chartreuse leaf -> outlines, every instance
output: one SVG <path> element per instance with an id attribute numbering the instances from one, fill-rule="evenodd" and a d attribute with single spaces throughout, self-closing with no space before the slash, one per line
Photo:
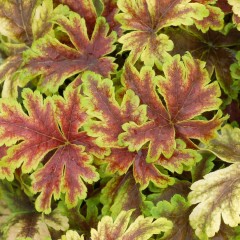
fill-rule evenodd
<path id="1" fill-rule="evenodd" d="M 147 162 L 156 162 L 162 154 L 167 158 L 171 157 L 176 147 L 176 138 L 179 138 L 189 145 L 193 144 L 192 139 L 197 139 L 203 142 L 207 142 L 215 136 L 217 130 L 226 118 L 221 118 L 221 112 L 219 112 L 210 120 L 200 120 L 192 119 L 207 111 L 217 110 L 221 104 L 220 95 L 220 89 L 217 82 L 210 83 L 210 79 L 203 62 L 193 59 L 189 53 L 182 57 L 182 62 L 179 55 L 173 57 L 163 65 L 164 76 L 156 76 L 153 70 L 149 67 L 143 67 L 139 73 L 131 64 L 126 64 L 122 77 L 122 81 L 126 88 L 134 91 L 139 97 L 142 103 L 147 105 L 147 115 L 149 120 L 140 125 L 133 122 L 125 123 L 122 127 L 125 132 L 119 135 L 119 143 L 128 147 L 130 151 L 138 151 L 147 143 L 149 143 L 147 158 Z M 161 94 L 166 104 L 159 98 L 157 91 Z"/>
<path id="2" fill-rule="evenodd" d="M 65 235 L 64 234 L 61 238 L 61 240 L 84 240 L 84 236 L 82 236 L 84 235 L 80 236 L 77 231 L 69 230 L 68 230 Z"/>
<path id="3" fill-rule="evenodd" d="M 235 53 L 228 48 L 237 47 L 240 45 L 240 32 L 234 28 L 229 31 L 227 35 L 225 35 L 220 32 L 210 30 L 204 34 L 193 27 L 192 27 L 187 29 L 177 29 L 169 28 L 166 32 L 173 41 L 174 43 L 174 47 L 173 54 L 183 54 L 188 50 L 194 57 L 206 62 L 206 67 L 211 77 L 214 72 L 219 83 L 224 92 L 233 98 L 237 98 L 238 90 L 233 85 L 234 81 L 231 75 L 230 68 L 231 65 L 236 62 Z M 234 68 L 238 69 L 237 64 Z"/>
<path id="4" fill-rule="evenodd" d="M 174 240 L 178 240 L 187 239 L 196 240 L 197 238 L 194 232 L 189 223 L 188 219 L 192 209 L 189 202 L 184 199 L 181 195 L 177 194 L 172 197 L 170 202 L 166 201 L 162 201 L 158 202 L 156 206 L 152 207 L 151 212 L 153 217 L 155 218 L 164 217 L 172 221 L 174 227 L 167 232 L 165 234 L 163 239 Z"/>
<path id="5" fill-rule="evenodd" d="M 77 204 L 79 198 L 83 200 L 86 196 L 86 187 L 83 181 L 90 183 L 98 180 L 98 174 L 95 169 L 91 164 L 92 160 L 92 154 L 100 158 L 107 154 L 106 150 L 99 148 L 91 137 L 87 136 L 86 132 L 79 130 L 87 120 L 86 110 L 81 105 L 81 97 L 79 93 L 79 88 L 73 89 L 69 86 L 64 93 L 64 98 L 57 96 L 43 100 L 42 96 L 38 91 L 34 92 L 28 89 L 24 90 L 22 95 L 24 99 L 24 106 L 28 113 L 24 112 L 20 104 L 16 101 L 12 101 L 1 99 L 0 106 L 0 132 L 1 144 L 6 144 L 9 148 L 6 156 L 1 159 L 0 166 L 1 178 L 13 179 L 13 174 L 15 169 L 21 166 L 23 173 L 28 173 L 34 171 L 45 156 L 46 164 L 33 173 L 33 190 L 40 193 L 36 201 L 36 207 L 38 211 L 50 212 L 51 198 L 59 199 L 61 192 L 66 193 L 65 200 L 68 206 L 73 206 Z"/>
<path id="6" fill-rule="evenodd" d="M 50 35 L 46 35 L 45 37 L 40 39 L 33 44 L 32 48 L 24 53 L 25 63 L 24 70 L 22 71 L 20 76 L 22 85 L 25 85 L 28 81 L 37 76 L 41 76 L 38 86 L 43 91 L 57 92 L 58 88 L 68 77 L 86 70 L 90 70 L 98 73 L 106 77 L 110 76 L 110 73 L 114 71 L 116 67 L 113 57 L 107 57 L 107 55 L 115 49 L 114 43 L 116 39 L 116 32 L 109 33 L 109 26 L 103 17 L 98 18 L 93 32 L 90 39 L 88 35 L 86 24 L 84 18 L 81 18 L 78 14 L 71 12 L 68 19 L 65 15 L 59 15 L 54 18 L 54 22 L 59 25 L 59 29 L 68 35 L 71 41 L 72 45 L 71 47 L 64 44 Z"/>
<path id="7" fill-rule="evenodd" d="M 165 218 L 159 218 L 153 222 L 153 218 L 149 217 L 144 218 L 141 214 L 134 222 L 129 225 L 130 218 L 132 213 L 132 209 L 128 211 L 121 211 L 115 220 L 108 216 L 104 216 L 100 222 L 99 222 L 97 230 L 92 228 L 91 233 L 91 240 L 103 240 L 107 239 L 124 240 L 134 239 L 135 240 L 146 240 L 150 238 L 154 234 L 158 234 L 162 232 L 165 232 L 172 228 L 172 223 Z"/>
<path id="8" fill-rule="evenodd" d="M 209 11 L 209 15 L 201 20 L 195 20 L 195 24 L 199 30 L 200 29 L 202 32 L 206 32 L 210 29 L 215 30 L 213 31 L 220 30 L 224 27 L 224 12 L 221 10 L 222 9 L 213 5 L 218 1 L 216 0 L 194 0 L 191 2 L 195 2 L 203 4 L 207 9 Z"/>
<path id="9" fill-rule="evenodd" d="M 233 22 L 237 25 L 237 29 L 240 30 L 240 6 L 239 1 L 235 0 L 228 0 L 228 3 L 232 6 L 233 16 Z"/>
<path id="10" fill-rule="evenodd" d="M 192 204 L 198 204 L 190 215 L 190 221 L 193 228 L 196 229 L 196 233 L 200 239 L 204 239 L 207 237 L 212 237 L 219 231 L 222 217 L 225 224 L 227 224 L 231 227 L 237 226 L 240 222 L 239 200 L 238 196 L 240 193 L 240 182 L 239 178 L 240 170 L 239 159 L 240 152 L 239 148 L 240 144 L 239 138 L 240 134 L 240 129 L 238 128 L 233 129 L 230 125 L 227 125 L 222 128 L 221 134 L 213 140 L 205 147 L 212 152 L 225 162 L 229 162 L 233 164 L 223 169 L 207 174 L 203 180 L 196 181 L 191 187 L 192 191 L 189 195 L 189 199 Z"/>
<path id="11" fill-rule="evenodd" d="M 64 216 L 56 209 L 49 215 L 42 215 L 41 213 L 37 213 L 34 207 L 33 203 L 30 198 L 23 193 L 17 185 L 17 188 L 9 183 L 1 183 L 0 188 L 0 199 L 1 197 L 0 208 L 4 206 L 5 210 L 1 212 L 0 217 L 1 227 L 0 229 L 3 234 L 4 239 L 9 240 L 15 239 L 18 240 L 22 239 L 41 240 L 51 239 L 51 229 L 59 231 L 66 231 L 68 228 L 68 219 Z"/>
<path id="12" fill-rule="evenodd" d="M 196 3 L 190 3 L 190 0 L 164 1 L 152 0 L 118 0 L 118 6 L 122 13 L 117 14 L 116 18 L 120 23 L 123 30 L 131 30 L 131 32 L 127 33 L 119 39 L 119 42 L 123 44 L 122 51 L 130 50 L 130 57 L 134 63 L 141 55 L 141 60 L 147 65 L 151 66 L 155 63 L 160 66 L 165 58 L 166 59 L 169 55 L 167 52 L 172 50 L 173 44 L 165 34 L 159 34 L 160 30 L 165 27 L 171 26 L 188 25 L 192 25 L 195 20 L 201 20 L 209 14 L 209 12 L 202 4 Z"/>

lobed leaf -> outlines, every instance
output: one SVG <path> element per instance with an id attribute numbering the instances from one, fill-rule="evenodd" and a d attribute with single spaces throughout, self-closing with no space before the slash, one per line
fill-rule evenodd
<path id="1" fill-rule="evenodd" d="M 198 29 L 205 33 L 210 29 L 215 30 L 213 31 L 221 30 L 224 26 L 224 12 L 218 7 L 213 5 L 216 3 L 216 0 L 215 1 L 209 0 L 194 0 L 191 2 L 196 2 L 205 5 L 205 6 L 209 12 L 209 15 L 201 20 L 195 20 L 195 24 Z"/>
<path id="2" fill-rule="evenodd" d="M 172 197 L 170 202 L 166 201 L 162 201 L 158 202 L 156 206 L 151 209 L 152 216 L 155 218 L 164 217 L 171 221 L 172 221 L 174 228 L 170 229 L 170 231 L 166 232 L 164 236 L 164 239 L 171 240 L 175 240 L 190 239 L 194 240 L 197 239 L 195 234 L 189 223 L 188 219 L 192 209 L 191 208 L 189 202 L 184 199 L 181 195 L 177 194 Z"/>
<path id="3" fill-rule="evenodd" d="M 157 234 L 167 231 L 172 228 L 171 222 L 164 218 L 159 218 L 153 222 L 153 218 L 149 217 L 144 218 L 143 216 L 139 216 L 134 222 L 129 225 L 130 217 L 133 211 L 122 211 L 114 221 L 111 217 L 107 216 L 103 217 L 101 221 L 100 221 L 98 225 L 98 229 L 91 229 L 91 239 L 94 240 L 108 239 L 125 240 L 131 239 L 140 240 L 145 240 L 150 238 L 153 234 Z"/>
<path id="4" fill-rule="evenodd" d="M 1 103 L 0 124 L 0 133 L 2 144 L 5 143 L 9 148 L 7 155 L 0 161 L 1 178 L 13 179 L 13 173 L 16 168 L 20 167 L 24 173 L 28 173 L 36 169 L 40 162 L 46 157 L 46 164 L 33 173 L 33 188 L 34 192 L 41 192 L 36 201 L 36 206 L 39 211 L 50 212 L 51 198 L 59 199 L 61 192 L 66 193 L 66 202 L 68 206 L 73 206 L 77 204 L 78 198 L 86 198 L 86 187 L 83 181 L 90 183 L 98 180 L 98 175 L 91 164 L 92 160 L 92 154 L 101 158 L 107 153 L 106 150 L 99 148 L 91 137 L 87 136 L 86 132 L 79 130 L 87 120 L 85 110 L 81 105 L 81 98 L 79 92 L 79 88 L 75 89 L 68 87 L 64 93 L 64 98 L 58 96 L 44 100 L 42 96 L 39 92 L 33 92 L 27 89 L 23 92 L 24 106 L 29 114 L 24 113 L 21 106 L 15 101 L 7 101 L 2 99 Z"/>
<path id="5" fill-rule="evenodd" d="M 233 80 L 231 76 L 230 67 L 236 60 L 235 53 L 229 48 L 236 47 L 240 45 L 240 33 L 235 29 L 230 30 L 227 35 L 222 34 L 222 33 L 210 30 L 204 34 L 194 28 L 187 29 L 168 29 L 166 33 L 170 36 L 174 43 L 174 49 L 172 54 L 185 54 L 186 51 L 189 51 L 194 57 L 206 62 L 206 67 L 211 77 L 215 70 L 216 77 L 221 87 L 227 95 L 236 99 L 237 89 L 233 87 Z M 188 44 L 185 43 L 188 42 Z"/>
<path id="6" fill-rule="evenodd" d="M 160 2 L 156 0 L 152 1 L 148 0 L 136 0 L 132 1 L 128 0 L 126 1 L 120 0 L 118 3 L 118 7 L 124 13 L 120 13 L 115 17 L 120 23 L 123 30 L 131 30 L 131 32 L 127 33 L 119 39 L 119 42 L 123 44 L 122 51 L 130 50 L 131 51 L 129 56 L 134 63 L 141 55 L 141 60 L 147 65 L 153 66 L 153 64 L 162 65 L 162 62 L 170 55 L 166 52 L 172 51 L 173 47 L 172 41 L 170 41 L 167 35 L 158 33 L 162 28 L 170 26 L 189 25 L 193 24 L 195 20 L 201 20 L 209 14 L 208 10 L 201 4 L 197 3 L 190 3 L 190 0 L 183 0 L 171 1 L 169 0 Z"/>
<path id="7" fill-rule="evenodd" d="M 191 186 L 192 191 L 189 195 L 189 199 L 192 204 L 198 204 L 190 215 L 190 221 L 193 228 L 196 229 L 196 234 L 202 239 L 208 237 L 212 237 L 219 231 L 222 217 L 225 224 L 227 224 L 231 227 L 235 227 L 240 223 L 239 210 L 239 201 L 238 196 L 240 187 L 239 174 L 239 136 L 240 130 L 237 128 L 233 129 L 230 125 L 227 125 L 222 128 L 221 134 L 215 139 L 211 140 L 207 148 L 208 149 L 224 161 L 234 163 L 227 167 L 208 174 L 203 179 L 196 182 Z"/>
<path id="8" fill-rule="evenodd" d="M 84 18 L 81 18 L 78 14 L 71 12 L 68 18 L 62 15 L 55 18 L 55 23 L 58 24 L 61 30 L 68 35 L 73 46 L 67 46 L 52 36 L 48 35 L 40 39 L 33 44 L 32 48 L 24 53 L 25 59 L 25 66 L 20 76 L 22 85 L 24 85 L 30 80 L 37 76 L 42 76 L 38 85 L 40 90 L 45 91 L 56 92 L 61 84 L 68 78 L 87 69 L 100 74 L 106 77 L 110 76 L 110 74 L 116 68 L 116 64 L 113 63 L 114 58 L 106 56 L 115 49 L 114 44 L 116 37 L 115 33 L 113 32 L 109 34 L 109 27 L 106 21 L 102 16 L 98 18 L 93 32 L 90 39 L 88 35 L 86 24 Z"/>
<path id="9" fill-rule="evenodd" d="M 147 143 L 149 143 L 147 159 L 147 162 L 153 162 L 158 160 L 162 153 L 167 158 L 171 157 L 176 147 L 176 138 L 180 138 L 188 144 L 193 144 L 192 139 L 197 139 L 204 142 L 208 141 L 215 136 L 216 129 L 218 129 L 226 118 L 221 118 L 221 113 L 219 112 L 209 121 L 192 119 L 207 111 L 217 110 L 221 103 L 220 97 L 220 90 L 216 82 L 210 83 L 210 79 L 207 72 L 204 68 L 204 63 L 198 60 L 194 60 L 190 54 L 183 55 L 183 63 L 178 55 L 174 57 L 163 65 L 163 70 L 165 77 L 161 76 L 155 77 L 154 71 L 149 67 L 143 67 L 139 73 L 131 64 L 126 64 L 122 77 L 122 81 L 125 85 L 127 89 L 132 89 L 139 97 L 142 104 L 148 105 L 147 114 L 149 120 L 140 125 L 133 122 L 126 123 L 122 126 L 125 132 L 119 135 L 119 143 L 128 147 L 130 151 L 138 151 Z M 156 91 L 157 87 L 167 106 L 163 104 Z"/>

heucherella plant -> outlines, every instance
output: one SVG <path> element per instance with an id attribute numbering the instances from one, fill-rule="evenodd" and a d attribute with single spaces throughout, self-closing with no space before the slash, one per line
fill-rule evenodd
<path id="1" fill-rule="evenodd" d="M 1 0 L 0 5 L 0 208 L 0 240 L 121 240 L 236 240 L 240 239 L 240 99 L 240 2 L 236 0 L 18 0 Z"/>

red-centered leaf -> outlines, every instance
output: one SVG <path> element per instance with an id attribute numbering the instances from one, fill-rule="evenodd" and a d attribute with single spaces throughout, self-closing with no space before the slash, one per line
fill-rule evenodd
<path id="1" fill-rule="evenodd" d="M 166 34 L 159 34 L 159 32 L 162 28 L 170 26 L 189 25 L 193 24 L 195 20 L 201 20 L 209 14 L 209 12 L 202 4 L 196 3 L 188 3 L 192 0 L 167 0 L 163 1 L 153 0 L 154 1 L 146 0 L 142 0 L 138 1 L 134 0 L 121 0 L 117 2 L 119 8 L 123 13 L 117 14 L 116 18 L 120 23 L 122 29 L 131 31 L 120 38 L 119 42 L 123 44 L 122 51 L 131 50 L 130 57 L 134 63 L 141 55 L 141 60 L 147 65 L 161 64 L 168 55 L 167 51 L 172 51 L 173 45 Z"/>
<path id="2" fill-rule="evenodd" d="M 113 63 L 114 58 L 105 56 L 112 52 L 115 48 L 113 44 L 116 38 L 116 32 L 109 33 L 109 27 L 104 18 L 100 16 L 97 20 L 94 30 L 90 39 L 88 35 L 85 20 L 79 17 L 79 15 L 72 12 L 69 17 L 69 19 L 62 15 L 57 17 L 55 21 L 60 27 L 60 29 L 68 35 L 74 47 L 70 47 L 61 43 L 55 38 L 49 35 L 35 42 L 30 50 L 25 52 L 25 69 L 21 76 L 23 86 L 28 81 L 37 75 L 41 75 L 41 79 L 39 83 L 39 88 L 43 91 L 47 91 L 56 92 L 65 79 L 77 73 L 87 70 L 87 69 L 100 74 L 106 77 L 110 76 L 110 73 L 116 68 L 116 64 Z"/>
<path id="3" fill-rule="evenodd" d="M 189 28 L 188 30 L 178 29 L 179 30 L 172 29 L 168 29 L 167 33 L 174 42 L 174 49 L 172 54 L 183 54 L 188 51 L 196 58 L 198 58 L 206 62 L 206 66 L 210 75 L 210 77 L 215 69 L 216 76 L 219 83 L 224 92 L 233 97 L 236 97 L 236 90 L 232 88 L 233 80 L 230 73 L 230 67 L 236 60 L 234 52 L 228 47 L 240 46 L 240 32 L 233 28 L 226 36 L 219 32 L 209 30 L 208 32 L 204 34 L 197 30 L 193 28 Z"/>
<path id="4" fill-rule="evenodd" d="M 54 0 L 55 2 L 64 4 L 68 6 L 69 6 L 70 9 L 77 13 L 86 20 L 87 29 L 89 34 L 91 34 L 94 28 L 96 22 L 97 16 L 97 14 L 92 0 Z"/>
<path id="5" fill-rule="evenodd" d="M 73 206 L 77 204 L 78 198 L 86 198 L 86 188 L 83 181 L 90 183 L 98 179 L 98 175 L 92 165 L 91 167 L 92 154 L 100 158 L 107 154 L 106 150 L 99 148 L 94 142 L 92 138 L 87 136 L 85 131 L 78 131 L 87 120 L 86 110 L 81 105 L 81 97 L 79 93 L 79 88 L 73 89 L 69 87 L 64 91 L 64 98 L 57 96 L 44 100 L 39 92 L 33 92 L 26 88 L 23 93 L 24 106 L 28 113 L 24 113 L 21 106 L 15 101 L 11 101 L 1 100 L 0 127 L 1 143 L 10 146 L 6 156 L 1 160 L 1 170 L 7 168 L 9 173 L 1 173 L 1 178 L 13 179 L 13 173 L 15 169 L 21 166 L 23 173 L 30 172 L 35 169 L 38 165 L 49 152 L 53 150 L 56 151 L 46 159 L 47 163 L 33 174 L 33 190 L 41 193 L 36 201 L 36 208 L 40 211 L 50 212 L 51 201 L 52 195 L 56 199 L 60 198 L 60 193 L 66 193 L 66 202 L 68 206 Z"/>
<path id="6" fill-rule="evenodd" d="M 121 211 L 115 220 L 108 216 L 104 216 L 100 222 L 99 222 L 97 230 L 92 228 L 91 233 L 91 239 L 94 240 L 108 239 L 111 240 L 117 239 L 128 240 L 132 239 L 137 240 L 149 239 L 153 234 L 157 234 L 168 231 L 172 228 L 172 223 L 165 218 L 160 218 L 154 221 L 153 222 L 153 218 L 149 217 L 144 218 L 141 214 L 134 222 L 129 225 L 130 219 L 132 212 L 132 210 L 128 211 Z"/>
<path id="7" fill-rule="evenodd" d="M 221 111 L 210 120 L 194 120 L 194 118 L 207 111 L 217 110 L 221 103 L 220 97 L 220 89 L 217 82 L 209 83 L 210 79 L 203 62 L 193 59 L 191 55 L 187 54 L 182 57 L 183 61 L 180 61 L 180 56 L 176 55 L 163 65 L 163 70 L 165 77 L 161 76 L 155 77 L 154 71 L 149 67 L 143 67 L 139 73 L 131 64 L 126 64 L 122 77 L 122 81 L 127 89 L 131 89 L 139 96 L 142 103 L 148 105 L 147 114 L 149 120 L 143 124 L 139 125 L 133 122 L 127 123 L 122 126 L 126 133 L 119 134 L 119 143 L 128 147 L 130 151 L 138 151 L 147 143 L 149 143 L 147 159 L 148 162 L 153 162 L 158 160 L 161 154 L 168 158 L 172 156 L 173 152 L 176 147 L 176 137 L 183 140 L 189 145 L 194 143 L 190 139 L 197 139 L 204 142 L 209 140 L 215 136 L 216 129 L 218 129 L 226 118 L 221 118 Z M 165 106 L 159 97 L 156 91 L 156 87 L 167 105 Z"/>
<path id="8" fill-rule="evenodd" d="M 192 0 L 192 2 L 195 2 L 203 4 L 208 9 L 209 13 L 209 15 L 202 20 L 195 20 L 195 23 L 198 29 L 203 30 L 201 31 L 206 32 L 210 29 L 209 28 L 216 31 L 217 30 L 221 30 L 224 26 L 224 13 L 221 9 L 221 8 L 214 6 L 216 0 Z"/>
<path id="9" fill-rule="evenodd" d="M 99 146 L 108 147 L 119 147 L 118 140 L 118 135 L 123 131 L 121 127 L 125 123 L 129 121 L 133 121 L 141 125 L 146 119 L 146 106 L 138 104 L 140 103 L 138 96 L 135 95 L 133 91 L 129 90 L 123 97 L 122 103 L 119 105 L 115 98 L 115 89 L 111 80 L 107 79 L 102 79 L 100 75 L 95 74 L 91 72 L 87 72 L 82 75 L 83 87 L 83 92 L 87 97 L 85 100 L 85 105 L 87 109 L 87 114 L 96 119 L 97 120 L 89 120 L 85 127 L 85 128 L 90 136 L 97 137 L 97 142 Z"/>
<path id="10" fill-rule="evenodd" d="M 107 162 L 107 171 L 113 173 L 118 172 L 122 174 L 126 173 L 129 168 L 133 165 L 133 174 L 136 182 L 140 184 L 140 189 L 145 189 L 148 185 L 150 181 L 156 185 L 160 187 L 165 187 L 174 183 L 174 179 L 173 179 L 166 175 L 160 172 L 154 164 L 146 162 L 147 150 L 143 150 L 138 152 L 129 152 L 127 148 L 113 148 L 109 156 L 105 157 L 104 161 Z"/>
<path id="11" fill-rule="evenodd" d="M 106 185 L 102 190 L 101 199 L 100 197 L 101 202 L 104 206 L 102 210 L 103 215 L 110 215 L 115 218 L 116 218 L 119 213 L 123 210 L 128 211 L 126 210 L 135 209 L 132 215 L 132 218 L 135 219 L 141 214 L 142 200 L 142 196 L 140 190 L 139 192 L 139 187 L 136 183 L 131 172 L 129 172 L 122 176 L 117 176 L 112 178 Z"/>

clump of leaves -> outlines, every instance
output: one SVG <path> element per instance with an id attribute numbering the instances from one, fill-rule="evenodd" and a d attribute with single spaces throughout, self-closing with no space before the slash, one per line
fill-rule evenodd
<path id="1" fill-rule="evenodd" d="M 213 239 L 240 239 L 239 181 L 240 157 L 240 103 L 239 99 L 240 85 L 240 6 L 237 0 L 55 0 L 23 0 L 19 1 L 3 0 L 0 10 L 0 93 L 0 239 L 51 240 L 91 239 L 95 240 L 198 239 L 202 240 Z"/>

